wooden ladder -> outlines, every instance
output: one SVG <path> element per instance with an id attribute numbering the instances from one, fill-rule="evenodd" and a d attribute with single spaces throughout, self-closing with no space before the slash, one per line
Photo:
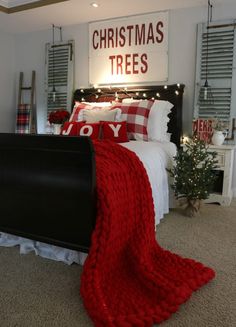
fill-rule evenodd
<path id="1" fill-rule="evenodd" d="M 32 71 L 31 85 L 29 86 L 24 86 L 24 73 L 20 72 L 19 84 L 18 101 L 17 113 L 16 126 L 16 133 L 25 134 L 37 134 L 37 120 L 36 113 L 35 94 L 35 90 L 36 72 Z M 27 103 L 24 103 L 24 96 L 26 92 L 27 94 Z"/>

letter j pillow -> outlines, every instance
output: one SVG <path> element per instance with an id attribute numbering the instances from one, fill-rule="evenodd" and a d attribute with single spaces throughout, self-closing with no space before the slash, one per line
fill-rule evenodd
<path id="1" fill-rule="evenodd" d="M 102 122 L 102 129 L 103 139 L 107 139 L 115 142 L 120 143 L 128 142 L 127 129 L 127 125 L 126 121 L 121 121 L 123 122 Z"/>

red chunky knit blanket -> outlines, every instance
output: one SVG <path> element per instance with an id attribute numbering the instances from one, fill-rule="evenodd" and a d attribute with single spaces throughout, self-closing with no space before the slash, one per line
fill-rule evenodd
<path id="1" fill-rule="evenodd" d="M 214 277 L 214 271 L 191 259 L 183 258 L 160 247 L 155 239 L 154 222 L 154 208 L 149 181 L 145 170 L 142 164 L 135 154 L 121 146 L 110 142 L 95 142 L 97 181 L 98 211 L 96 227 L 92 239 L 92 243 L 89 255 L 85 263 L 81 283 L 81 294 L 86 308 L 96 327 L 151 327 L 155 323 L 159 323 L 166 319 L 177 310 L 179 306 L 190 297 L 192 292 L 196 290 Z"/>

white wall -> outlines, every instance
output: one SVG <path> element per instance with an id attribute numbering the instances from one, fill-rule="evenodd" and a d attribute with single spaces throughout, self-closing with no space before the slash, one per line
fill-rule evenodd
<path id="1" fill-rule="evenodd" d="M 15 90 L 15 64 L 14 57 L 15 53 L 14 42 L 14 36 L 10 35 L 0 31 L 0 132 L 9 132 L 9 131 L 13 132 L 15 127 L 15 112 L 16 114 L 15 99 L 16 95 Z"/>
<path id="2" fill-rule="evenodd" d="M 193 102 L 195 74 L 196 42 L 196 31 L 197 23 L 207 21 L 207 6 L 170 11 L 169 42 L 169 79 L 168 83 L 182 83 L 186 85 L 184 96 L 183 109 L 183 124 L 184 132 L 190 133 L 191 129 L 191 123 L 193 115 Z M 51 41 L 51 29 L 44 31 L 24 34 L 16 37 L 16 72 L 18 75 L 20 71 L 24 71 L 29 79 L 32 70 L 36 70 L 36 82 L 37 104 L 39 127 L 39 133 L 44 131 L 45 108 L 44 87 L 44 65 L 45 43 Z M 88 86 L 88 58 L 89 54 L 88 49 L 88 24 L 82 24 L 63 28 L 63 39 L 75 39 L 75 88 L 84 87 Z M 220 20 L 236 18 L 236 3 L 233 4 L 215 5 L 213 11 L 213 20 Z M 236 187 L 236 174 L 233 181 Z M 9 113 L 8 114 L 6 121 L 10 120 Z M 10 122 L 6 125 L 10 127 Z M 6 102 L 6 97 L 4 96 Z"/>

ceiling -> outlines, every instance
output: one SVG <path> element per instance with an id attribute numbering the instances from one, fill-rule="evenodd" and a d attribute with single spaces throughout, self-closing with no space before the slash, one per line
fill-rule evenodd
<path id="1" fill-rule="evenodd" d="M 8 14 L 0 11 L 0 30 L 10 33 L 22 33 L 36 31 L 50 28 L 52 24 L 63 26 L 78 24 L 93 21 L 111 18 L 147 13 L 164 10 L 200 6 L 207 6 L 207 0 L 125 0 L 69 0 L 40 7 Z M 29 3 L 52 3 L 57 1 L 47 0 L 40 1 L 32 0 L 0 0 L 0 7 L 11 8 Z M 222 4 L 235 2 L 235 0 L 212 0 L 213 7 L 221 2 Z M 97 2 L 100 6 L 96 8 L 91 6 L 91 2 Z"/>

